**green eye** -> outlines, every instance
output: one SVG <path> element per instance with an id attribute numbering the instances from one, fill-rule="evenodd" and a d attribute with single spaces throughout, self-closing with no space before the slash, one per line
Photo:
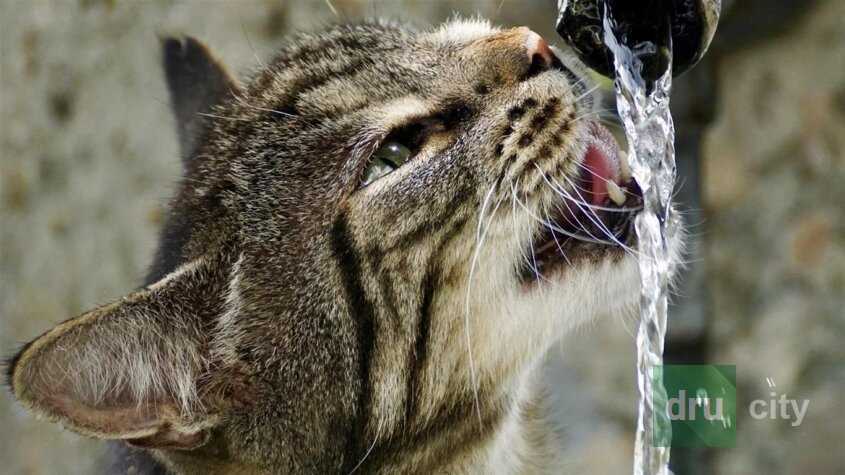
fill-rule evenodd
<path id="1" fill-rule="evenodd" d="M 364 175 L 362 186 L 365 186 L 397 169 L 409 159 L 411 154 L 409 148 L 397 142 L 386 142 L 374 153 L 371 161 Z"/>

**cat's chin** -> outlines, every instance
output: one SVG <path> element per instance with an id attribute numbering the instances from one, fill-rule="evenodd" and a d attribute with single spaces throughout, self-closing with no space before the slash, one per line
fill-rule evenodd
<path id="1" fill-rule="evenodd" d="M 554 266 L 546 271 L 541 277 L 522 282 L 520 293 L 520 307 L 524 317 L 543 322 L 549 317 L 553 322 L 551 326 L 560 330 L 554 332 L 559 338 L 572 329 L 597 318 L 629 316 L 635 313 L 639 299 L 639 275 L 637 259 L 632 255 L 619 249 L 609 249 L 604 252 L 604 257 L 595 256 L 591 258 L 586 256 L 567 264 Z"/>
<path id="2" fill-rule="evenodd" d="M 637 255 L 636 235 L 632 227 L 622 243 L 615 246 L 578 242 L 570 243 L 570 248 L 559 249 L 539 263 L 524 266 L 527 270 L 520 274 L 521 300 L 523 305 L 530 314 L 550 313 L 555 315 L 564 311 L 567 320 L 566 325 L 572 327 L 598 317 L 609 315 L 633 315 L 637 309 L 640 293 L 639 265 Z M 684 245 L 684 234 L 681 232 L 667 239 L 670 262 L 670 278 L 674 278 L 683 261 Z M 678 220 L 676 229 L 683 229 L 680 215 L 673 209 L 670 220 Z"/>
<path id="3" fill-rule="evenodd" d="M 568 274 L 579 271 L 580 269 L 601 266 L 604 262 L 619 263 L 626 257 L 626 251 L 621 247 L 613 247 L 598 245 L 586 245 L 564 246 L 560 250 L 555 243 L 554 252 L 550 251 L 538 253 L 530 258 L 531 262 L 524 262 L 520 267 L 519 276 L 520 282 L 524 290 L 531 290 L 536 287 L 540 287 L 545 283 L 565 279 Z"/>

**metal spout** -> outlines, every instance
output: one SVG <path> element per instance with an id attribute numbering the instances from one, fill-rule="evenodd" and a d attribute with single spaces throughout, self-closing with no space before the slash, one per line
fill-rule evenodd
<path id="1" fill-rule="evenodd" d="M 643 77 L 647 80 L 654 80 L 666 69 L 668 58 L 660 53 L 668 51 L 671 43 L 673 75 L 677 76 L 690 69 L 700 60 L 707 50 L 715 32 L 721 7 L 721 0 L 559 0 L 559 14 L 556 30 L 587 65 L 603 75 L 613 78 L 613 56 L 604 43 L 604 18 L 608 7 L 616 37 L 622 38 L 629 47 L 635 48 L 639 45 L 653 45 L 657 48 L 641 48 L 654 53 L 641 56 L 644 66 Z"/>

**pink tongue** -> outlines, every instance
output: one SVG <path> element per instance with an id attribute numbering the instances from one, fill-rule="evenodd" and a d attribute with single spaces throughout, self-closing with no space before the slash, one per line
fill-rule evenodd
<path id="1" fill-rule="evenodd" d="M 585 183 L 589 184 L 588 192 L 585 198 L 590 199 L 592 204 L 597 205 L 602 205 L 605 201 L 608 195 L 607 190 L 607 180 L 612 179 L 612 172 L 609 160 L 601 150 L 594 144 L 589 146 L 582 165 L 588 170 L 585 173 Z"/>

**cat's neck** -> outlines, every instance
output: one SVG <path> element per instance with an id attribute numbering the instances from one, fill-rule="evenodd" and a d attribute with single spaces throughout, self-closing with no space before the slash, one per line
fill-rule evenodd
<path id="1" fill-rule="evenodd" d="M 365 467 L 363 473 L 480 473 L 501 475 L 510 474 L 544 474 L 561 473 L 561 444 L 550 420 L 545 388 L 532 378 L 525 377 L 506 391 L 499 402 L 484 401 L 485 395 L 481 395 L 480 405 L 457 406 L 444 417 L 432 424 L 433 431 L 406 438 L 399 443 L 381 443 L 370 447 L 359 467 Z"/>
<path id="2" fill-rule="evenodd" d="M 505 419 L 488 448 L 488 463 L 480 468 L 479 473 L 498 474 L 555 474 L 562 473 L 560 454 L 562 450 L 558 436 L 551 424 L 543 390 L 534 389 Z"/>
<path id="3" fill-rule="evenodd" d="M 478 409 L 472 402 L 467 406 L 445 410 L 427 431 L 366 446 L 362 455 L 356 455 L 353 466 L 355 473 L 481 473 L 497 475 L 526 474 L 551 474 L 562 473 L 561 457 L 562 447 L 550 420 L 546 399 L 546 388 L 529 376 L 514 383 L 504 394 L 498 404 L 482 400 Z M 129 448 L 122 444 L 111 444 L 109 462 L 105 473 L 132 473 L 155 475 L 170 473 L 146 452 Z M 343 471 L 348 474 L 351 470 L 345 467 Z"/>

